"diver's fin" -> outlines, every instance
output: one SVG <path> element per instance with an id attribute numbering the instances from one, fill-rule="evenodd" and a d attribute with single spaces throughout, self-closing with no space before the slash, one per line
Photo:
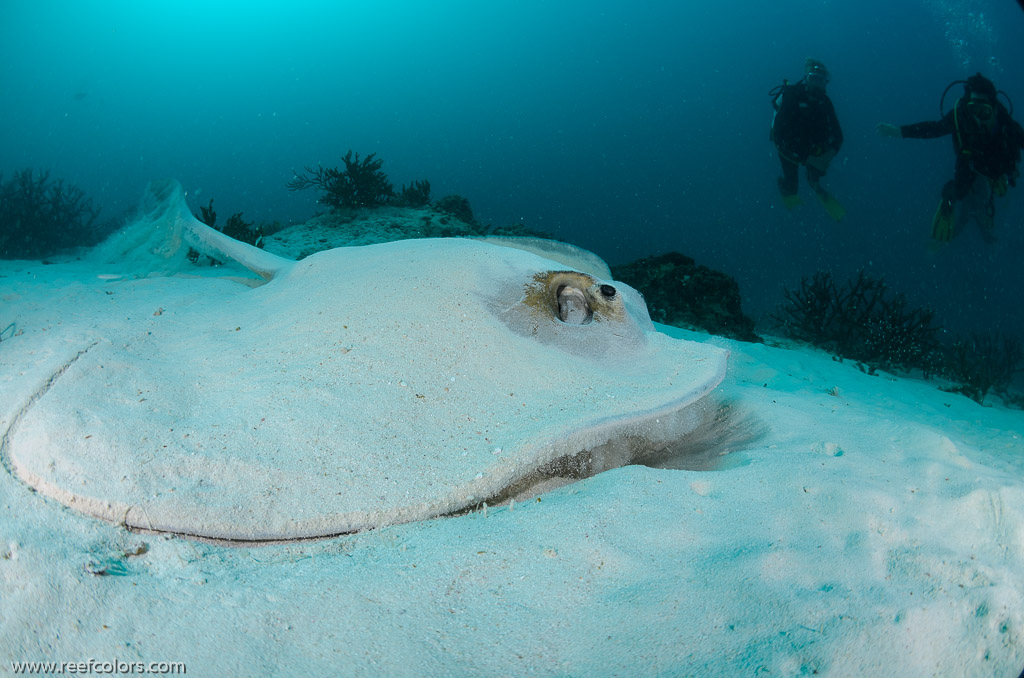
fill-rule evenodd
<path id="1" fill-rule="evenodd" d="M 783 194 L 782 197 L 783 203 L 787 210 L 791 210 L 797 207 L 802 204 L 802 200 L 800 198 L 798 194 Z"/>
<path id="2" fill-rule="evenodd" d="M 782 197 L 783 203 L 787 210 L 792 210 L 803 203 L 797 193 L 797 188 L 795 184 L 789 186 L 783 176 L 777 178 L 778 187 Z M 792 192 L 789 191 L 792 187 Z"/>
<path id="3" fill-rule="evenodd" d="M 933 240 L 942 243 L 947 243 L 952 239 L 954 230 L 954 212 L 952 204 L 944 198 L 940 203 L 933 219 L 933 227 L 932 236 Z"/>
<path id="4" fill-rule="evenodd" d="M 810 186 L 820 200 L 826 211 L 832 219 L 839 223 L 846 215 L 845 209 L 839 201 L 815 181 L 809 181 Z"/>
<path id="5" fill-rule="evenodd" d="M 818 193 L 818 196 L 830 217 L 837 222 L 842 221 L 846 213 L 845 209 L 841 203 L 833 196 L 826 191 L 823 190 Z"/>

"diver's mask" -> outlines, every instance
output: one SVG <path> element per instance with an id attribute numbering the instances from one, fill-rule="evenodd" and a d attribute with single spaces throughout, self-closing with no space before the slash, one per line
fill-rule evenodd
<path id="1" fill-rule="evenodd" d="M 828 73 L 824 66 L 819 64 L 815 64 L 808 67 L 805 73 L 806 81 L 809 86 L 824 90 L 829 81 Z"/>
<path id="2" fill-rule="evenodd" d="M 979 99 L 972 98 L 967 103 L 967 111 L 979 122 L 983 124 L 987 124 L 992 121 L 995 113 L 995 109 L 991 103 L 984 99 Z"/>

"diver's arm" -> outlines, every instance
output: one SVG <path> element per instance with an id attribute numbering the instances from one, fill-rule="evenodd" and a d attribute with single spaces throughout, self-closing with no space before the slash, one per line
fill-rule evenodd
<path id="1" fill-rule="evenodd" d="M 935 121 L 927 121 L 909 125 L 900 126 L 900 136 L 904 138 L 919 138 L 924 139 L 931 138 L 935 138 L 951 134 L 955 131 L 955 125 L 953 117 L 953 111 L 949 111 L 941 120 Z"/>

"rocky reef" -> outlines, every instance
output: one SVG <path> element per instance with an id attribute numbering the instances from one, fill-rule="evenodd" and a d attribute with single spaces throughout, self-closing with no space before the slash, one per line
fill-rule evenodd
<path id="1" fill-rule="evenodd" d="M 418 207 L 380 206 L 369 208 L 334 209 L 313 217 L 307 223 L 286 228 L 263 239 L 265 250 L 284 256 L 300 259 L 319 251 L 338 247 L 367 245 L 414 238 L 467 237 L 483 235 L 488 230 L 475 223 L 468 223 L 430 206 Z"/>
<path id="2" fill-rule="evenodd" d="M 628 264 L 612 267 L 613 277 L 634 287 L 643 294 L 652 319 L 659 323 L 703 331 L 747 342 L 762 342 L 761 338 L 754 332 L 754 321 L 742 313 L 739 284 L 730 276 L 695 263 L 693 259 L 677 252 L 672 252 L 638 260 Z"/>

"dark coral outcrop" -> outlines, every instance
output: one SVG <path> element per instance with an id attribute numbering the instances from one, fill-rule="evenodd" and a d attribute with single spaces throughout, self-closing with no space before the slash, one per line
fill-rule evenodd
<path id="1" fill-rule="evenodd" d="M 927 374 L 935 374 L 942 364 L 938 337 L 941 328 L 934 324 L 934 312 L 926 307 L 911 307 L 904 294 L 892 292 L 883 280 L 871 277 L 862 271 L 843 285 L 836 285 L 829 272 L 820 271 L 810 278 L 803 278 L 798 288 L 785 290 L 786 303 L 780 306 L 771 318 L 786 336 L 815 345 L 843 359 L 858 361 L 872 369 L 905 370 L 921 369 Z"/>
<path id="2" fill-rule="evenodd" d="M 852 360 L 865 372 L 875 375 L 879 368 L 891 372 L 919 372 L 925 378 L 937 376 L 949 382 L 942 390 L 963 394 L 981 404 L 990 392 L 997 394 L 1009 405 L 1019 406 L 1022 401 L 1018 393 L 1011 392 L 1014 378 L 1021 373 L 1024 362 L 1024 345 L 1018 337 L 998 333 L 974 334 L 967 338 L 957 337 L 944 344 L 939 338 L 947 333 L 935 323 L 935 313 L 928 307 L 912 307 L 902 293 L 892 292 L 882 279 L 873 278 L 862 271 L 842 285 L 836 284 L 829 272 L 819 271 L 811 277 L 804 277 L 797 288 L 785 290 L 786 303 L 779 306 L 771 318 L 785 336 L 811 344 L 831 353 L 839 360 Z"/>
<path id="3" fill-rule="evenodd" d="M 393 204 L 406 207 L 422 207 L 430 204 L 430 182 L 427 180 L 415 180 L 408 188 L 403 184 L 401 191 L 395 197 Z"/>
<path id="4" fill-rule="evenodd" d="M 466 198 L 455 194 L 445 196 L 437 200 L 432 205 L 435 210 L 451 216 L 467 224 L 477 224 L 476 220 L 469 202 Z"/>
<path id="5" fill-rule="evenodd" d="M 345 169 L 318 167 L 314 169 L 306 166 L 304 174 L 294 173 L 294 178 L 286 184 L 288 190 L 295 191 L 314 188 L 320 191 L 320 202 L 331 207 L 364 207 L 388 204 L 395 196 L 393 186 L 382 169 L 383 161 L 375 158 L 375 152 L 360 160 L 358 152 L 354 155 L 350 149 L 343 159 Z"/>
<path id="6" fill-rule="evenodd" d="M 100 210 L 81 189 L 60 179 L 51 179 L 49 172 L 29 168 L 16 172 L 6 181 L 0 175 L 0 259 L 38 259 L 71 248 L 95 245 L 113 229 L 113 223 L 103 223 L 98 220 Z"/>
<path id="7" fill-rule="evenodd" d="M 1021 372 L 1024 361 L 1024 344 L 1016 337 L 999 333 L 974 334 L 967 338 L 957 338 L 945 352 L 943 375 L 955 384 L 944 390 L 961 393 L 979 403 L 983 402 L 987 394 L 991 391 L 999 395 L 1010 404 L 1014 398 L 1009 392 L 1014 377 Z"/>
<path id="8" fill-rule="evenodd" d="M 714 334 L 749 342 L 762 342 L 761 338 L 754 332 L 754 321 L 742 313 L 739 284 L 728 275 L 697 264 L 691 258 L 676 252 L 644 258 L 628 264 L 612 267 L 613 277 L 634 287 L 643 294 L 652 319 L 657 322 L 680 327 L 702 330 Z"/>

